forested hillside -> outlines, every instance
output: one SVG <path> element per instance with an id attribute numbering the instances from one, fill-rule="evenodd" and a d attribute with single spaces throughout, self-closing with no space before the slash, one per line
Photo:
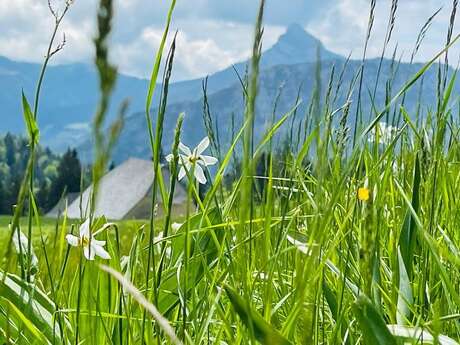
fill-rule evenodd
<path id="1" fill-rule="evenodd" d="M 37 202 L 43 212 L 53 206 L 59 199 L 64 191 L 71 192 L 78 192 L 80 188 L 81 174 L 82 168 L 75 150 L 68 149 L 66 153 L 61 156 L 54 153 L 48 148 L 39 147 L 37 153 L 34 188 Z M 17 197 L 26 167 L 29 154 L 29 141 L 25 138 L 8 133 L 0 138 L 0 214 L 9 214 L 13 211 L 11 205 L 15 205 Z"/>

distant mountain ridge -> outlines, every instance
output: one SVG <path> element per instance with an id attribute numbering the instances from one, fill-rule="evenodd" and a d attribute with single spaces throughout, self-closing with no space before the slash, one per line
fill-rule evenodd
<path id="1" fill-rule="evenodd" d="M 42 139 L 44 143 L 59 151 L 65 150 L 67 146 L 78 144 L 87 136 L 90 122 L 96 106 L 98 91 L 98 80 L 93 66 L 76 63 L 66 65 L 50 66 L 46 72 L 39 112 L 39 117 Z M 10 131 L 16 133 L 23 132 L 24 126 L 21 113 L 20 94 L 23 88 L 31 103 L 40 69 L 40 64 L 17 62 L 0 56 L 0 117 L 5 120 L 0 122 L 0 132 Z M 309 34 L 299 25 L 294 24 L 289 27 L 276 44 L 265 52 L 261 62 L 262 68 L 267 68 L 280 64 L 290 64 L 316 61 L 316 47 L 320 49 L 321 56 L 326 59 L 340 57 L 325 49 L 319 41 Z M 111 110 L 111 116 L 116 112 L 116 106 L 124 99 L 129 99 L 131 111 L 143 110 L 148 81 L 146 80 L 119 74 L 117 86 L 113 96 L 114 104 Z M 170 102 L 197 101 L 202 97 L 202 78 L 174 83 L 170 86 Z M 246 69 L 246 62 L 242 62 L 209 76 L 208 90 L 210 94 L 229 87 L 237 81 L 236 71 L 243 76 Z M 308 48 L 312 45 L 316 46 L 311 52 Z"/>
<path id="2" fill-rule="evenodd" d="M 299 92 L 302 102 L 295 113 L 279 130 L 280 134 L 275 139 L 275 143 L 283 139 L 283 135 L 295 132 L 294 138 L 301 132 L 303 139 L 305 120 L 311 95 L 315 85 L 316 63 L 305 63 L 293 65 L 279 65 L 263 71 L 260 75 L 260 89 L 256 105 L 255 131 L 256 143 L 268 128 L 274 107 L 274 101 L 281 92 L 277 102 L 276 120 L 293 109 Z M 243 93 L 238 83 L 230 87 L 208 95 L 208 101 L 213 120 L 217 125 L 223 152 L 229 147 L 231 138 L 232 116 L 235 115 L 236 131 L 241 127 L 245 107 Z M 170 152 L 174 136 L 174 131 L 178 114 L 185 113 L 182 135 L 183 142 L 191 146 L 196 145 L 206 133 L 203 118 L 203 99 L 197 100 L 171 103 L 166 111 L 163 133 L 163 145 L 165 152 Z M 144 113 L 140 112 L 129 117 L 114 152 L 115 161 L 120 162 L 132 156 L 147 158 L 151 156 L 147 135 L 137 135 L 146 131 Z M 347 101 L 349 83 L 361 66 L 361 61 L 349 61 L 343 77 L 343 84 L 338 93 L 335 101 L 329 106 L 334 110 L 343 107 Z M 426 72 L 423 99 L 426 104 L 436 104 L 436 69 L 431 69 Z M 385 102 L 386 86 L 384 82 L 379 85 L 376 94 L 376 110 L 372 111 L 370 102 L 362 104 L 365 121 L 382 109 Z M 396 76 L 393 84 L 396 92 L 424 65 L 415 64 L 401 69 Z M 415 87 L 408 92 L 405 99 L 405 108 L 413 115 L 419 96 L 419 88 Z M 326 83 L 333 65 L 340 71 L 345 62 L 336 60 L 322 63 L 320 73 L 322 80 Z M 369 72 L 363 83 L 370 85 L 374 84 L 378 63 L 375 59 L 366 65 Z M 353 129 L 357 100 L 356 91 L 350 100 L 352 104 L 347 123 Z M 90 140 L 78 149 L 84 160 L 90 160 L 92 146 Z M 385 60 L 382 67 L 382 80 L 386 81 L 392 72 L 391 62 Z M 343 113 L 339 112 L 335 119 L 335 123 Z M 333 89 L 337 89 L 337 84 L 333 84 Z M 460 91 L 457 84 L 455 92 Z M 393 109 L 389 115 L 393 114 Z"/>
<path id="3" fill-rule="evenodd" d="M 261 68 L 267 68 L 279 65 L 287 65 L 311 62 L 317 62 L 318 56 L 325 61 L 340 59 L 344 58 L 326 49 L 320 40 L 311 35 L 307 32 L 298 24 L 293 24 L 288 27 L 286 32 L 282 35 L 280 37 L 273 47 L 264 52 L 261 61 Z"/>
<path id="4" fill-rule="evenodd" d="M 258 136 L 263 130 L 264 124 L 271 115 L 273 102 L 280 87 L 284 84 L 278 107 L 278 116 L 291 108 L 300 89 L 304 103 L 297 111 L 303 113 L 314 88 L 317 71 L 317 56 L 321 57 L 320 76 L 325 88 L 333 65 L 340 72 L 347 59 L 324 48 L 320 41 L 308 33 L 300 25 L 292 24 L 275 44 L 264 52 L 261 59 L 260 90 L 257 106 Z M 41 99 L 39 119 L 43 143 L 58 151 L 64 150 L 69 146 L 77 146 L 84 159 L 91 160 L 90 123 L 98 99 L 97 76 L 92 66 L 80 64 L 51 66 L 47 72 Z M 130 98 L 130 115 L 126 122 L 126 127 L 115 150 L 114 160 L 119 162 L 131 156 L 147 159 L 150 155 L 146 134 L 144 114 L 136 112 L 143 110 L 148 81 L 120 74 L 114 95 L 110 115 L 115 114 L 117 105 L 125 98 Z M 14 62 L 0 57 L 0 117 L 5 120 L 0 122 L 0 132 L 10 131 L 19 132 L 23 130 L 20 101 L 20 91 L 22 87 L 31 99 L 40 65 Z M 165 150 L 169 149 L 177 114 L 186 112 L 183 139 L 191 145 L 197 142 L 204 133 L 202 115 L 203 109 L 202 78 L 178 82 L 170 85 L 165 127 Z M 243 77 L 247 70 L 247 60 L 209 76 L 207 89 L 210 108 L 223 139 L 228 137 L 231 118 L 233 113 L 240 121 L 244 107 L 241 87 L 237 74 Z M 395 72 L 393 61 L 383 60 L 381 82 L 377 89 L 376 106 L 380 106 L 385 102 L 386 82 Z M 361 62 L 350 60 L 342 78 L 344 86 L 337 98 L 336 106 L 345 101 L 345 88 L 353 79 L 354 74 L 361 67 Z M 401 63 L 396 70 L 394 88 L 399 87 L 414 74 L 421 65 Z M 363 93 L 367 95 L 374 86 L 379 60 L 374 59 L 366 61 L 366 74 Z M 432 68 L 424 78 L 432 81 L 426 83 L 422 95 L 425 100 L 435 99 L 435 90 L 428 90 L 435 85 L 436 72 Z M 411 91 L 406 98 L 407 109 L 413 108 L 419 95 Z M 366 112 L 372 114 L 369 101 L 363 105 Z M 158 104 L 157 97 L 152 104 Z"/>
<path id="5" fill-rule="evenodd" d="M 259 79 L 259 91 L 256 107 L 255 130 L 256 140 L 260 139 L 269 124 L 273 112 L 274 102 L 278 97 L 275 121 L 292 109 L 298 94 L 303 101 L 291 118 L 280 128 L 280 133 L 275 140 L 283 140 L 283 136 L 290 135 L 295 139 L 304 129 L 307 110 L 318 76 L 322 83 L 322 96 L 326 94 L 332 69 L 336 71 L 331 85 L 333 102 L 329 105 L 331 109 L 338 109 L 351 100 L 350 111 L 347 120 L 348 127 L 353 129 L 358 95 L 356 88 L 348 100 L 348 92 L 362 66 L 362 60 L 349 60 L 325 49 L 321 43 L 298 26 L 294 25 L 290 27 L 274 46 L 263 54 Z M 419 63 L 409 64 L 383 59 L 380 71 L 380 78 L 376 90 L 374 104 L 370 101 L 370 95 L 373 91 L 379 68 L 380 58 L 365 60 L 362 96 L 362 105 L 363 120 L 367 121 L 383 109 L 388 97 L 395 95 L 424 65 Z M 227 85 L 221 89 L 208 88 L 207 100 L 213 120 L 218 130 L 224 152 L 230 144 L 232 123 L 236 122 L 236 131 L 241 125 L 245 107 L 242 87 L 234 75 L 235 71 L 231 68 L 210 76 L 208 85 Z M 177 101 L 174 97 L 169 99 L 163 134 L 163 146 L 166 153 L 170 151 L 174 135 L 174 129 L 178 114 L 186 113 L 182 133 L 182 140 L 188 145 L 194 146 L 205 134 L 203 115 L 204 101 L 202 96 L 196 100 Z M 146 136 L 135 135 L 145 131 L 144 112 L 131 115 L 126 122 L 126 126 L 114 151 L 115 161 L 122 161 L 133 155 L 146 158 L 151 155 Z M 436 104 L 437 94 L 437 66 L 432 66 L 424 75 L 405 95 L 404 106 L 414 118 L 419 98 L 425 106 Z M 88 141 L 79 148 L 84 159 L 90 159 L 92 144 Z M 401 98 L 381 120 L 387 120 L 398 113 Z M 235 65 L 235 70 L 242 74 L 246 68 L 244 63 Z M 456 82 L 453 92 L 460 92 L 460 84 Z M 342 114 L 340 111 L 334 118 L 335 124 Z M 299 55 L 303 55 L 306 61 L 299 63 Z M 316 60 L 318 54 L 321 58 L 321 65 Z M 300 41 L 304 44 L 295 44 Z"/>
<path id="6" fill-rule="evenodd" d="M 326 49 L 319 40 L 307 32 L 298 24 L 291 24 L 274 45 L 264 52 L 261 59 L 261 69 L 265 69 L 273 67 L 277 65 L 291 65 L 301 63 L 316 62 L 318 55 L 324 60 L 329 60 L 344 59 L 341 56 L 331 52 Z M 240 76 L 244 76 L 247 69 L 248 60 L 234 64 L 234 65 L 210 75 L 208 79 L 208 91 L 210 94 L 229 87 L 238 82 L 237 72 Z M 174 102 L 189 101 L 196 101 L 202 97 L 202 78 L 173 83 L 170 87 L 170 101 Z"/>

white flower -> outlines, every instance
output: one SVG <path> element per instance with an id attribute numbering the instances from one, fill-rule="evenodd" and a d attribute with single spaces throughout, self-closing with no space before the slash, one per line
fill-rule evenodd
<path id="1" fill-rule="evenodd" d="M 379 139 L 379 143 L 387 145 L 391 143 L 397 133 L 398 129 L 398 128 L 387 124 L 386 122 L 378 122 L 374 128 L 372 130 L 368 139 L 369 143 L 373 143 L 377 141 L 377 136 Z"/>
<path id="2" fill-rule="evenodd" d="M 171 226 L 172 230 L 177 231 L 180 229 L 183 224 L 184 223 L 179 223 L 175 222 L 171 224 Z"/>
<path id="3" fill-rule="evenodd" d="M 123 272 L 126 268 L 127 268 L 130 260 L 130 256 L 122 256 L 120 259 L 120 266 Z"/>
<path id="4" fill-rule="evenodd" d="M 38 259 L 34 252 L 33 247 L 31 247 L 30 258 L 28 255 L 29 240 L 18 228 L 13 235 L 13 243 L 16 251 L 18 255 L 22 255 L 22 262 L 28 266 L 28 268 L 31 280 L 34 280 L 34 277 L 38 271 L 39 267 L 38 266 Z M 19 238 L 17 237 L 19 233 Z M 10 228 L 11 230 L 11 225 Z"/>
<path id="5" fill-rule="evenodd" d="M 67 242 L 72 246 L 79 247 L 79 246 L 83 247 L 83 252 L 86 259 L 90 260 L 94 260 L 96 255 L 100 256 L 103 259 L 109 259 L 111 258 L 109 254 L 103 247 L 106 243 L 105 241 L 100 241 L 95 239 L 94 237 L 103 230 L 107 228 L 109 225 L 108 223 L 96 232 L 90 235 L 90 223 L 88 218 L 80 227 L 79 232 L 79 237 L 69 234 L 66 237 Z"/>
<path id="6" fill-rule="evenodd" d="M 198 145 L 193 151 L 188 147 L 182 143 L 179 143 L 179 149 L 181 152 L 179 155 L 179 163 L 181 167 L 179 171 L 178 178 L 180 180 L 185 176 L 187 172 L 194 168 L 194 173 L 195 177 L 200 184 L 206 184 L 207 181 L 204 173 L 203 168 L 209 166 L 216 164 L 218 160 L 212 156 L 202 155 L 203 152 L 208 148 L 209 144 L 209 138 L 205 137 Z M 166 157 L 167 162 L 171 162 L 174 158 L 172 154 L 171 154 Z"/>
<path id="7" fill-rule="evenodd" d="M 263 272 L 253 272 L 253 278 L 256 279 L 263 280 L 267 280 L 268 278 L 269 277 L 267 273 Z"/>
<path id="8" fill-rule="evenodd" d="M 22 253 L 26 258 L 28 250 L 29 243 L 28 238 L 21 231 L 17 230 L 18 231 L 13 234 L 13 242 L 15 249 L 18 254 Z M 31 262 L 30 262 L 32 266 L 38 266 L 38 260 L 34 252 L 33 248 L 31 248 Z M 19 239 L 18 236 L 18 232 L 19 234 Z"/>
<path id="9" fill-rule="evenodd" d="M 163 232 L 160 232 L 158 235 L 153 238 L 154 245 L 155 244 L 157 244 L 161 242 L 164 236 L 163 237 Z"/>
<path id="10" fill-rule="evenodd" d="M 165 233 L 161 232 L 156 236 L 155 236 L 153 240 L 154 244 L 154 245 L 158 245 L 161 243 L 164 243 L 164 234 Z M 169 245 L 167 248 L 166 246 L 165 254 L 167 258 L 170 258 L 171 256 L 171 249 Z M 160 249 L 159 245 L 157 248 Z M 176 224 L 175 222 L 174 224 Z"/>

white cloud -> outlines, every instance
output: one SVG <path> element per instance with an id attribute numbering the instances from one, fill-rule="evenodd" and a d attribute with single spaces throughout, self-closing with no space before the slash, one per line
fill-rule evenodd
<path id="1" fill-rule="evenodd" d="M 174 25 L 179 29 L 177 37 L 174 70 L 174 76 L 178 79 L 187 79 L 200 77 L 225 68 L 232 64 L 245 60 L 250 56 L 253 27 L 245 24 L 229 22 L 208 21 L 202 21 L 198 27 L 194 21 L 183 21 Z M 122 66 L 125 73 L 137 76 L 147 76 L 152 66 L 154 55 L 160 44 L 163 32 L 163 28 L 155 27 L 146 27 L 135 41 L 127 43 L 114 43 L 113 58 Z M 270 26 L 265 29 L 265 46 L 270 47 L 284 31 L 283 27 Z M 167 42 L 167 47 L 171 44 L 174 31 L 172 31 Z"/>
<path id="2" fill-rule="evenodd" d="M 253 25 L 249 23 L 216 19 L 204 19 L 197 21 L 198 11 L 206 7 L 208 0 L 199 0 L 193 4 L 187 2 L 179 3 L 171 28 L 172 32 L 178 30 L 177 50 L 173 78 L 178 79 L 196 78 L 219 70 L 249 57 L 253 31 Z M 148 77 L 151 68 L 153 57 L 160 43 L 168 2 L 163 2 L 158 8 L 142 0 L 117 0 L 116 5 L 112 50 L 112 57 L 121 72 L 141 77 Z M 47 0 L 15 0 L 12 6 L 10 1 L 0 0 L 0 54 L 13 59 L 40 63 L 46 51 L 47 45 L 53 26 L 53 20 L 48 10 Z M 82 61 L 90 62 L 93 54 L 92 39 L 94 31 L 96 0 L 75 0 L 62 25 L 58 38 L 59 42 L 64 32 L 66 36 L 66 48 L 52 59 L 54 64 Z M 281 26 L 267 26 L 265 36 L 265 46 L 271 46 L 283 31 Z M 65 0 L 54 0 L 55 7 L 62 9 Z"/>
<path id="3" fill-rule="evenodd" d="M 391 43 L 387 51 L 387 57 L 392 54 L 397 43 L 399 54 L 403 53 L 403 60 L 409 60 L 420 30 L 430 16 L 441 7 L 443 8 L 434 21 L 428 33 L 416 58 L 417 61 L 427 61 L 444 47 L 452 4 L 452 0 L 399 0 L 395 26 Z M 369 0 L 337 0 L 336 5 L 329 8 L 324 17 L 315 19 L 308 24 L 307 29 L 322 40 L 327 47 L 343 55 L 348 55 L 351 51 L 354 58 L 360 58 L 362 54 L 367 27 L 370 4 Z M 390 0 L 377 1 L 374 24 L 368 51 L 368 57 L 377 57 L 381 54 L 387 26 L 391 4 Z M 450 55 L 457 60 L 459 48 L 454 47 Z"/>
<path id="4" fill-rule="evenodd" d="M 70 130 L 80 131 L 84 131 L 89 132 L 91 129 L 91 124 L 86 122 L 82 122 L 78 123 L 72 123 L 68 125 L 65 126 L 65 129 Z"/>
<path id="5" fill-rule="evenodd" d="M 179 30 L 175 68 L 173 77 L 177 79 L 196 78 L 221 69 L 233 63 L 243 60 L 249 56 L 252 40 L 254 19 L 257 11 L 257 1 L 237 0 L 178 0 L 171 30 Z M 321 39 L 327 48 L 344 55 L 353 51 L 355 59 L 361 56 L 367 24 L 370 0 L 328 0 L 316 1 L 294 0 L 286 7 L 286 0 L 272 0 L 267 2 L 267 10 L 264 48 L 273 44 L 291 21 L 299 21 L 312 33 Z M 112 57 L 121 72 L 148 78 L 154 54 L 158 46 L 170 1 L 136 0 L 115 0 L 116 6 L 114 28 Z M 53 27 L 53 20 L 49 13 L 46 0 L 0 0 L 0 54 L 18 60 L 41 62 Z M 418 61 L 425 61 L 442 48 L 446 34 L 452 0 L 400 0 L 393 40 L 388 50 L 390 55 L 396 42 L 407 60 L 414 45 L 418 32 L 428 17 L 440 6 L 444 6 L 442 13 L 435 20 L 417 57 Z M 66 47 L 52 62 L 59 63 L 82 61 L 90 62 L 92 58 L 92 41 L 97 0 L 76 0 L 64 22 L 59 37 L 65 32 L 67 39 Z M 375 25 L 369 49 L 369 56 L 380 56 L 391 0 L 378 0 Z M 63 8 L 64 0 L 53 0 L 57 7 Z M 452 61 L 456 60 L 459 49 L 455 48 L 452 54 Z"/>
<path id="6" fill-rule="evenodd" d="M 41 62 L 46 52 L 48 44 L 54 25 L 54 20 L 48 8 L 47 0 L 16 0 L 12 1 L 0 0 L 0 33 L 0 54 L 13 59 L 35 62 Z M 91 56 L 91 40 L 93 29 L 93 18 L 89 16 L 80 16 L 81 12 L 92 8 L 89 1 L 84 2 L 76 0 L 70 12 L 63 22 L 56 39 L 56 44 L 61 43 L 64 32 L 66 36 L 66 49 L 56 56 L 54 63 L 70 62 L 86 60 Z M 56 0 L 52 2 L 56 11 L 62 12 L 64 2 Z"/>

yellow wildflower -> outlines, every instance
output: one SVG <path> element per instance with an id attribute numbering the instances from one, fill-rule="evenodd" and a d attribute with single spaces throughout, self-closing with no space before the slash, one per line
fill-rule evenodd
<path id="1" fill-rule="evenodd" d="M 359 200 L 362 201 L 368 201 L 370 198 L 370 191 L 369 189 L 365 187 L 362 187 L 358 189 L 358 191 L 357 195 Z"/>

